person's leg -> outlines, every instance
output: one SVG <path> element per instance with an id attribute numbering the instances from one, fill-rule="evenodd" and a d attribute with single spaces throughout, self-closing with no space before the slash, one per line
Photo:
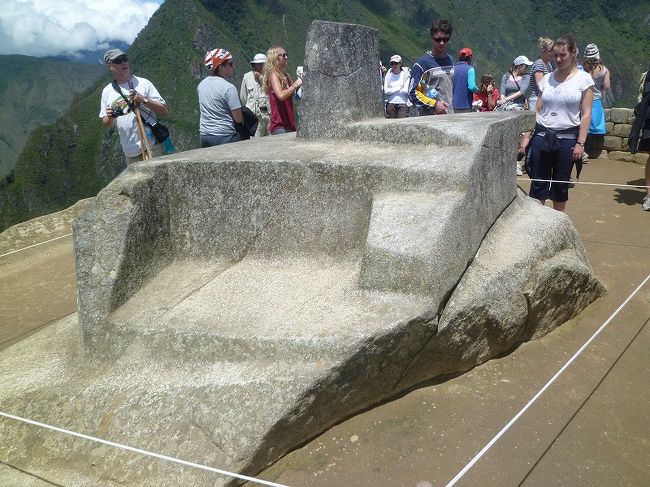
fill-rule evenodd
<path id="1" fill-rule="evenodd" d="M 396 118 L 407 118 L 408 116 L 408 108 L 406 104 L 398 104 L 397 107 L 396 114 Z"/>
<path id="2" fill-rule="evenodd" d="M 567 181 L 567 183 L 552 183 L 550 190 L 549 196 L 553 203 L 553 208 L 564 213 L 568 199 L 569 182 L 573 166 L 573 151 L 576 141 L 571 139 L 559 139 L 562 149 L 557 151 L 553 151 L 554 159 L 552 174 L 552 179 L 556 181 Z"/>
<path id="3" fill-rule="evenodd" d="M 274 129 L 271 133 L 271 135 L 276 135 L 283 134 L 287 133 L 286 129 L 282 127 L 281 127 Z"/>
<path id="4" fill-rule="evenodd" d="M 550 159 L 551 153 L 541 151 L 541 146 L 544 142 L 542 137 L 537 136 L 532 138 L 531 144 L 529 165 L 530 169 L 529 177 L 532 179 L 549 180 L 551 175 L 551 168 Z M 549 183 L 540 181 L 531 181 L 529 196 L 539 200 L 543 205 L 548 198 Z"/>
<path id="5" fill-rule="evenodd" d="M 646 194 L 644 199 L 643 197 L 643 203 L 642 208 L 646 211 L 650 211 L 650 154 L 648 154 L 648 159 L 645 163 L 645 188 Z"/>
<path id="6" fill-rule="evenodd" d="M 397 105 L 392 103 L 388 103 L 386 106 L 386 114 L 387 118 L 397 118 L 397 110 L 398 106 Z"/>

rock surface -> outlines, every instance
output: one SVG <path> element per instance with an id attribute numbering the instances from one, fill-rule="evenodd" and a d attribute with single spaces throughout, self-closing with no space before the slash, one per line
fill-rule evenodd
<path id="1" fill-rule="evenodd" d="M 342 419 L 388 399 L 425 380 L 469 368 L 563 323 L 603 292 L 586 259 L 580 239 L 568 218 L 518 194 L 513 168 L 518 134 L 531 124 L 531 115 L 511 112 L 455 115 L 398 120 L 350 118 L 345 125 L 323 116 L 323 134 L 336 134 L 320 140 L 290 134 L 178 154 L 132 166 L 100 193 L 74 227 L 79 293 L 79 326 L 73 317 L 6 350 L 0 357 L 0 408 L 42 421 L 162 453 L 237 472 L 254 473 Z M 216 485 L 213 475 L 5 422 L 0 424 L 0 436 L 5 444 L 0 459 L 7 464 L 62 485 Z M 345 32 L 353 49 L 370 34 L 367 28 L 315 26 L 316 32 Z M 305 90 L 309 94 L 312 71 L 308 63 Z M 337 59 L 324 57 L 322 72 Z"/>

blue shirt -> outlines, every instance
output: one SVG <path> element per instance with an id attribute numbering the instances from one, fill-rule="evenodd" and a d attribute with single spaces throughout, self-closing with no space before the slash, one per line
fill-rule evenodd
<path id="1" fill-rule="evenodd" d="M 475 70 L 465 61 L 460 61 L 454 66 L 453 89 L 453 109 L 469 109 L 472 107 L 473 93 L 478 91 L 475 79 Z"/>

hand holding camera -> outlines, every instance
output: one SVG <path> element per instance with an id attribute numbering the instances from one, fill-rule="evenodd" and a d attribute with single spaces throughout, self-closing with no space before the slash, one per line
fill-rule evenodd
<path id="1" fill-rule="evenodd" d="M 106 109 L 106 113 L 108 117 L 112 118 L 116 118 L 125 114 L 123 109 L 119 107 L 115 107 L 107 106 Z"/>

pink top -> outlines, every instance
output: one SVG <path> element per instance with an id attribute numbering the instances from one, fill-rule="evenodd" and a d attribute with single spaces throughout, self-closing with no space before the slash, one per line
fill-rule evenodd
<path id="1" fill-rule="evenodd" d="M 270 97 L 271 114 L 269 128 L 269 133 L 279 128 L 284 128 L 287 132 L 296 131 L 293 104 L 293 95 L 288 97 L 284 100 L 280 101 L 271 89 L 269 99 Z"/>

